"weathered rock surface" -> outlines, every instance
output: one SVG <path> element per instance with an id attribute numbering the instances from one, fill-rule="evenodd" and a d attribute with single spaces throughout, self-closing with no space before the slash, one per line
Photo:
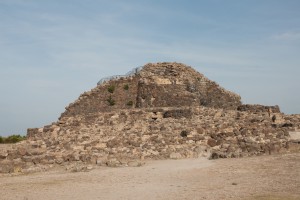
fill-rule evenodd
<path id="1" fill-rule="evenodd" d="M 40 128 L 28 129 L 27 140 L 14 145 L 11 149 L 0 149 L 0 173 L 41 171 L 57 165 L 62 165 L 72 172 L 91 170 L 93 165 L 116 167 L 123 166 L 141 166 L 144 159 L 172 159 L 206 157 L 213 159 L 220 158 L 237 157 L 297 151 L 300 151 L 300 145 L 294 133 L 300 131 L 300 115 L 286 115 L 281 113 L 278 106 L 242 105 L 239 96 L 223 89 L 189 67 L 176 63 L 164 63 L 160 64 L 147 64 L 137 75 L 107 82 L 84 94 L 74 103 L 69 106 L 57 122 Z M 113 100 L 115 104 L 110 103 L 106 98 Z"/>

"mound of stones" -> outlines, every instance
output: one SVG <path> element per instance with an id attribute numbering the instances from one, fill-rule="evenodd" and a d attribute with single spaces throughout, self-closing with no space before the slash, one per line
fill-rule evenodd
<path id="1" fill-rule="evenodd" d="M 141 166 L 146 159 L 173 159 L 207 157 L 211 159 L 228 158 L 300 151 L 300 115 L 286 115 L 280 112 L 279 106 L 247 105 L 241 104 L 239 96 L 222 88 L 191 68 L 179 63 L 157 63 L 146 65 L 137 73 L 128 77 L 110 80 L 83 94 L 73 103 L 68 106 L 57 122 L 40 128 L 28 129 L 27 140 L 21 142 L 14 145 L 9 149 L 0 149 L 0 172 L 5 173 L 21 172 L 26 173 L 45 170 L 57 166 L 62 166 L 72 171 L 88 170 L 95 166 L 108 166 L 112 167 L 125 166 Z"/>

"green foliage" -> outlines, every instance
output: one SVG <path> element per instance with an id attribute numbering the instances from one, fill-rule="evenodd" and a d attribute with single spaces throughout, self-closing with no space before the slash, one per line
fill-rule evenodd
<path id="1" fill-rule="evenodd" d="M 26 136 L 14 135 L 10 135 L 12 136 L 4 137 L 0 136 L 0 143 L 16 143 L 26 139 Z"/>
<path id="2" fill-rule="evenodd" d="M 108 102 L 110 106 L 114 106 L 115 105 L 115 101 L 111 96 L 107 99 L 107 103 Z"/>
<path id="3" fill-rule="evenodd" d="M 133 101 L 128 101 L 126 105 L 128 106 L 132 106 L 133 105 Z"/>
<path id="4" fill-rule="evenodd" d="M 124 85 L 123 89 L 126 90 L 130 89 L 129 88 L 129 85 L 127 84 L 125 85 Z"/>
<path id="5" fill-rule="evenodd" d="M 107 88 L 108 92 L 113 93 L 114 93 L 115 89 L 115 85 L 111 85 Z"/>

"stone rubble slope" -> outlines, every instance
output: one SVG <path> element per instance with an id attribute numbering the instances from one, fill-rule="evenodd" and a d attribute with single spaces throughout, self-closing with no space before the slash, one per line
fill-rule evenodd
<path id="1" fill-rule="evenodd" d="M 84 93 L 75 103 L 71 104 L 61 116 L 58 121 L 41 128 L 28 129 L 27 140 L 16 144 L 8 149 L 0 149 L 0 173 L 7 173 L 19 172 L 24 173 L 47 170 L 52 167 L 63 166 L 72 171 L 88 170 L 95 166 L 141 166 L 146 159 L 173 159 L 207 157 L 211 159 L 249 156 L 300 151 L 300 115 L 286 115 L 280 112 L 279 106 L 241 105 L 239 96 L 223 89 L 194 70 L 184 65 L 176 63 L 147 64 L 136 76 L 132 76 L 127 79 L 113 80 L 98 86 L 90 92 Z M 119 102 L 133 98 L 136 100 L 129 106 L 124 106 Z M 104 100 L 109 97 L 114 98 L 118 103 L 110 105 Z M 107 91 L 112 84 L 115 88 L 113 92 Z M 175 102 L 170 98 L 174 94 Z M 176 88 L 172 93 L 171 88 Z M 202 104 L 205 99 L 206 105 Z"/>
<path id="2" fill-rule="evenodd" d="M 67 165 L 71 163 L 91 164 L 105 166 L 125 166 L 148 159 L 166 159 L 195 158 L 205 156 L 213 159 L 218 158 L 227 158 L 298 151 L 300 147 L 299 141 L 290 141 L 289 132 L 300 130 L 300 115 L 285 115 L 281 113 L 269 113 L 265 112 L 255 113 L 199 107 L 187 108 L 163 108 L 122 110 L 115 112 L 98 113 L 86 116 L 79 116 L 64 118 L 52 125 L 42 128 L 29 130 L 29 139 L 15 145 L 14 149 L 0 155 L 1 160 L 0 172 L 11 172 L 18 171 L 27 172 L 27 169 L 42 169 L 55 165 Z"/>

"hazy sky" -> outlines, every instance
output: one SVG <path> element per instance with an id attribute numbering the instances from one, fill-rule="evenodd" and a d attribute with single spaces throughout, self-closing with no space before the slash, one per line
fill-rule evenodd
<path id="1" fill-rule="evenodd" d="M 17 134 L 25 134 L 28 127 L 41 127 L 56 120 L 67 105 L 75 100 L 82 92 L 92 89 L 101 78 L 106 76 L 125 73 L 133 68 L 151 62 L 175 61 L 184 63 L 193 67 L 222 86 L 241 95 L 243 103 L 256 103 L 270 105 L 278 104 L 284 113 L 300 113 L 300 11 L 300 0 L 294 0 L 153 0 L 126 0 L 106 0 L 0 0 L 0 135 Z"/>

